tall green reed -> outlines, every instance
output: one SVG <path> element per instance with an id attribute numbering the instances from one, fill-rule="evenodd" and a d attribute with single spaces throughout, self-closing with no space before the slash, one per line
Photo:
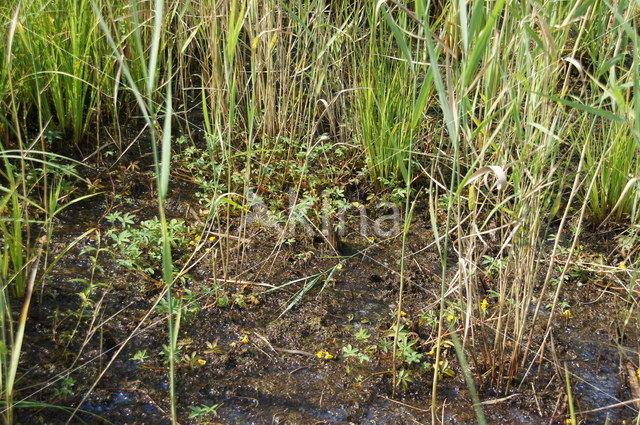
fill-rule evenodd
<path id="1" fill-rule="evenodd" d="M 447 180 L 434 186 L 430 198 L 434 203 L 444 196 L 447 216 L 441 224 L 433 215 L 433 228 L 442 260 L 443 276 L 440 300 L 440 333 L 446 331 L 442 317 L 449 305 L 462 303 L 462 321 L 465 325 L 463 347 L 493 347 L 488 351 L 472 357 L 475 364 L 497 371 L 489 376 L 494 385 L 509 385 L 505 377 L 515 377 L 529 353 L 531 337 L 526 331 L 533 319 L 529 307 L 536 294 L 539 259 L 544 246 L 538 235 L 551 230 L 546 226 L 555 216 L 566 191 L 568 166 L 573 160 L 573 151 L 562 138 L 571 127 L 571 118 L 561 107 L 540 93 L 556 88 L 560 93 L 566 82 L 560 48 L 571 44 L 567 30 L 550 31 L 570 19 L 587 19 L 588 9 L 578 15 L 570 6 L 541 9 L 534 6 L 481 1 L 449 3 L 441 10 L 443 19 L 432 19 L 430 4 L 417 1 L 411 15 L 423 27 L 425 36 L 423 48 L 426 52 L 446 135 L 439 147 L 440 152 L 429 167 L 432 176 L 444 169 L 451 170 Z M 500 319 L 495 326 L 476 329 L 471 324 L 483 319 L 479 301 L 487 296 L 480 280 L 483 258 L 490 254 L 504 265 L 493 288 L 498 293 L 497 304 Z M 501 183 L 502 191 L 472 183 L 473 173 L 489 165 L 500 166 L 492 169 L 510 177 Z M 448 274 L 450 254 L 459 259 L 455 274 Z M 503 242 L 493 248 L 485 241 L 486 237 Z M 438 373 L 433 380 L 434 407 L 436 402 Z M 509 362 L 493 363 L 495 358 L 509 358 Z M 441 354 L 438 345 L 436 363 Z M 522 37 L 509 37 L 516 32 Z"/>
<path id="2" fill-rule="evenodd" d="M 208 132 L 213 135 L 220 134 L 229 139 L 229 127 L 236 138 L 250 134 L 260 138 L 272 139 L 278 137 L 315 139 L 318 132 L 335 126 L 328 118 L 344 103 L 334 98 L 341 88 L 347 87 L 340 73 L 346 65 L 342 47 L 347 43 L 353 15 L 346 4 L 339 2 L 327 3 L 320 0 L 306 0 L 302 2 L 267 2 L 231 0 L 222 2 L 204 1 L 199 9 L 202 19 L 197 49 L 202 53 L 199 58 L 209 125 Z M 237 143 L 232 149 L 244 150 L 245 146 Z M 226 140 L 226 146 L 235 140 Z M 340 129 L 332 128 L 337 134 Z"/>
<path id="3" fill-rule="evenodd" d="M 51 148 L 69 151 L 74 147 L 79 147 L 85 140 L 90 126 L 96 118 L 98 101 L 111 82 L 114 61 L 97 27 L 97 19 L 93 16 L 88 1 L 72 0 L 67 2 L 50 2 L 44 5 L 37 2 L 29 2 L 22 8 L 15 49 L 17 65 L 16 70 L 21 72 L 31 102 L 24 104 L 25 114 L 37 116 L 40 128 L 49 123 L 47 129 L 51 134 L 62 133 L 48 139 L 58 145 Z M 25 129 L 30 130 L 29 123 L 24 123 Z"/>
<path id="4" fill-rule="evenodd" d="M 0 57 L 4 58 L 0 64 L 0 140 L 4 140 L 6 141 L 10 124 L 8 98 L 8 89 L 7 85 L 8 77 L 7 61 L 5 60 L 7 47 L 5 43 L 0 43 Z M 5 14 L 6 12 L 5 8 L 0 8 L 0 33 L 3 40 L 7 36 L 3 33 L 6 31 L 10 21 L 9 17 Z"/>
<path id="5" fill-rule="evenodd" d="M 172 70 L 171 52 L 168 52 L 167 66 L 163 69 L 159 65 L 160 48 L 167 19 L 164 0 L 154 0 L 152 8 L 153 17 L 151 47 L 147 54 L 147 66 L 143 88 L 139 87 L 134 78 L 119 45 L 115 41 L 100 9 L 95 1 L 90 2 L 94 13 L 126 79 L 127 84 L 132 92 L 144 119 L 150 129 L 151 145 L 154 162 L 155 177 L 158 194 L 158 209 L 161 226 L 162 244 L 162 273 L 168 310 L 167 318 L 168 334 L 169 389 L 170 395 L 170 409 L 172 423 L 177 423 L 177 405 L 175 389 L 175 358 L 179 321 L 179 316 L 175 317 L 173 294 L 174 273 L 171 252 L 171 243 L 165 210 L 165 203 L 169 187 L 171 152 L 171 132 L 173 115 Z M 165 84 L 164 103 L 163 111 L 155 101 Z M 143 31 L 142 27 L 136 27 L 133 31 Z M 159 79 L 165 71 L 164 80 Z M 142 38 L 139 34 L 136 38 Z"/>
<path id="6" fill-rule="evenodd" d="M 413 11 L 379 2 L 365 7 L 367 15 L 368 44 L 356 48 L 352 60 L 353 72 L 357 79 L 355 98 L 356 123 L 360 140 L 364 149 L 368 170 L 373 181 L 384 186 L 399 181 L 406 183 L 411 173 L 409 160 L 415 141 L 427 138 L 424 113 L 432 100 L 433 82 L 432 75 L 426 68 L 428 60 L 423 41 L 424 30 L 412 17 Z"/>
<path id="7" fill-rule="evenodd" d="M 628 1 L 612 4 L 604 1 L 603 10 L 597 19 L 601 21 L 602 15 L 607 16 L 616 24 L 617 31 L 600 35 L 601 42 L 590 45 L 587 58 L 591 59 L 595 65 L 593 70 L 582 70 L 590 90 L 591 108 L 585 108 L 587 112 L 599 114 L 604 118 L 596 120 L 591 114 L 586 118 L 579 130 L 579 140 L 587 141 L 587 164 L 596 183 L 586 197 L 593 217 L 600 222 L 610 218 L 621 220 L 625 218 L 637 223 L 640 218 L 640 191 L 637 184 L 640 175 L 640 65 L 637 56 L 633 54 L 640 46 L 640 37 L 636 29 L 637 17 L 632 15 L 634 9 Z M 599 35 L 590 33 L 591 38 Z"/>

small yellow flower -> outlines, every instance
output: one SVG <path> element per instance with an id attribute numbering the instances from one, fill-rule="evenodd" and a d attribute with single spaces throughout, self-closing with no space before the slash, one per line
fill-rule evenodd
<path id="1" fill-rule="evenodd" d="M 212 242 L 216 240 L 216 237 L 215 236 L 211 236 L 207 239 Z"/>
<path id="2" fill-rule="evenodd" d="M 206 360 L 203 359 L 199 359 L 198 358 L 197 363 L 202 366 L 206 364 Z"/>
<path id="3" fill-rule="evenodd" d="M 189 245 L 194 245 L 197 243 L 193 240 L 191 240 L 190 242 L 189 240 Z"/>
<path id="4" fill-rule="evenodd" d="M 628 267 L 624 262 L 619 262 L 617 266 L 620 268 L 625 269 L 629 268 Z"/>
<path id="5" fill-rule="evenodd" d="M 454 322 L 456 320 L 456 316 L 451 314 L 447 316 L 447 320 L 450 322 Z"/>
<path id="6" fill-rule="evenodd" d="M 369 242 L 370 243 L 374 243 L 375 241 L 375 237 L 371 236 L 372 237 L 367 238 Z"/>
<path id="7" fill-rule="evenodd" d="M 562 312 L 562 315 L 569 319 L 573 318 L 573 312 L 572 314 L 571 310 L 567 309 Z"/>
<path id="8" fill-rule="evenodd" d="M 448 339 L 446 339 L 441 342 L 442 346 L 446 348 L 447 347 L 453 347 L 453 343 L 452 340 Z"/>
<path id="9" fill-rule="evenodd" d="M 363 205 L 358 202 L 352 202 L 351 205 L 357 208 L 359 208 Z"/>
<path id="10" fill-rule="evenodd" d="M 246 335 L 245 335 L 238 341 L 241 343 L 249 343 L 249 341 L 250 341 L 248 336 Z"/>
<path id="11" fill-rule="evenodd" d="M 640 369 L 639 367 L 636 371 L 636 374 L 639 379 L 640 377 Z"/>
<path id="12" fill-rule="evenodd" d="M 338 270 L 342 270 L 344 266 L 343 267 L 343 263 L 342 265 L 341 263 L 337 265 L 336 268 Z"/>
<path id="13" fill-rule="evenodd" d="M 335 358 L 335 356 L 324 350 L 320 350 L 316 353 L 316 357 L 320 358 L 318 359 L 329 360 Z"/>
<path id="14" fill-rule="evenodd" d="M 480 305 L 480 309 L 481 311 L 486 312 L 488 308 L 489 304 L 488 300 L 486 298 L 484 299 L 483 299 Z"/>
<path id="15" fill-rule="evenodd" d="M 235 342 L 233 342 L 229 344 L 231 347 L 236 347 L 237 345 L 237 343 Z"/>
<path id="16" fill-rule="evenodd" d="M 403 311 L 400 311 L 400 316 L 402 317 L 406 317 L 407 315 L 407 313 Z"/>

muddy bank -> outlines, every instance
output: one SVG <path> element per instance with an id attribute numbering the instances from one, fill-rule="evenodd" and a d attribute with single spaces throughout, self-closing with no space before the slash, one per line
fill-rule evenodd
<path id="1" fill-rule="evenodd" d="M 396 365 L 411 372 L 405 385 L 393 388 L 390 342 L 395 315 L 399 280 L 400 238 L 376 242 L 347 231 L 339 258 L 323 240 L 306 239 L 274 249 L 274 233 L 254 231 L 246 242 L 212 239 L 206 259 L 199 262 L 175 288 L 176 297 L 185 302 L 178 343 L 177 397 L 182 424 L 431 424 L 432 370 L 427 367 L 433 354 L 435 330 L 433 319 L 441 283 L 437 254 L 431 250 L 420 250 L 431 242 L 427 216 L 417 215 L 408 240 L 412 261 L 407 270 L 407 287 L 403 303 L 402 324 L 419 364 Z M 73 248 L 46 279 L 29 317 L 19 397 L 59 406 L 18 410 L 19 423 L 65 423 L 71 415 L 67 407 L 79 408 L 70 423 L 158 424 L 169 423 L 167 362 L 163 350 L 168 338 L 162 310 L 153 306 L 163 290 L 156 277 L 122 271 L 106 250 L 96 256 L 96 249 L 107 246 L 96 231 Z M 523 383 L 515 382 L 507 393 L 499 392 L 486 380 L 479 391 L 490 424 L 563 424 L 568 415 L 562 364 L 568 364 L 578 411 L 584 412 L 632 398 L 626 373 L 630 353 L 638 351 L 634 320 L 621 342 L 611 325 L 620 309 L 620 292 L 577 282 L 567 289 L 572 315 L 553 318 L 552 342 L 545 361 L 531 370 Z M 448 372 L 439 380 L 436 418 L 446 424 L 476 424 L 472 403 L 453 349 L 443 350 Z M 109 196 L 102 195 L 73 207 L 59 221 L 56 242 L 61 249 L 93 226 L 103 235 L 112 225 L 104 217 L 115 208 Z M 635 418 L 635 406 L 629 405 L 583 414 L 587 423 L 619 422 Z M 180 191 L 170 203 L 172 217 L 184 217 L 190 200 Z M 139 214 L 153 215 L 153 202 L 141 200 L 128 207 Z M 228 257 L 220 256 L 222 243 L 233 245 Z M 102 377 L 90 395 L 85 394 L 101 373 Z M 265 292 L 288 282 L 295 282 L 281 289 Z M 481 371 L 472 356 L 471 368 Z M 304 296 L 298 291 L 311 284 Z M 281 316 L 296 298 L 298 302 Z M 472 353 L 481 347 L 466 347 Z"/>

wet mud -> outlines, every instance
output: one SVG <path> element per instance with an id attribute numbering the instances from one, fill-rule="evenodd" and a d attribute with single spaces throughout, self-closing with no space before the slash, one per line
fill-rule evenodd
<path id="1" fill-rule="evenodd" d="M 193 309 L 181 320 L 176 388 L 181 424 L 351 424 L 432 424 L 432 371 L 414 371 L 413 379 L 404 390 L 393 388 L 391 354 L 380 349 L 379 342 L 387 337 L 394 320 L 398 293 L 399 239 L 372 244 L 358 234 L 344 237 L 345 252 L 357 254 L 339 259 L 322 243 L 301 241 L 274 252 L 274 235 L 258 231 L 247 245 L 235 246 L 227 259 L 226 282 L 220 270 L 213 270 L 210 261 L 203 261 L 190 271 L 190 279 L 175 288 L 176 294 L 194 293 Z M 165 320 L 153 303 L 162 295 L 162 286 L 116 268 L 108 255 L 99 255 L 102 270 L 96 273 L 86 249 L 105 244 L 93 233 L 68 252 L 46 279 L 30 312 L 19 385 L 19 398 L 60 406 L 17 409 L 19 424 L 66 424 L 73 409 L 78 408 L 69 423 L 169 424 L 168 370 L 162 351 L 168 340 Z M 571 376 L 577 411 L 584 412 L 632 398 L 624 365 L 637 349 L 637 333 L 627 329 L 624 341 L 620 341 L 612 324 L 616 322 L 620 294 L 586 284 L 570 288 L 573 317 L 554 320 L 550 361 L 531 373 L 523 385 L 513 385 L 506 395 L 486 385 L 479 390 L 489 424 L 563 424 L 567 417 L 562 366 L 566 364 Z M 403 325 L 417 336 L 419 352 L 428 357 L 434 332 L 418 318 L 428 310 L 436 310 L 440 281 L 436 252 L 422 251 L 412 257 L 403 304 Z M 447 424 L 476 424 L 471 399 L 453 352 L 447 354 L 454 376 L 439 379 L 435 420 Z M 60 250 L 93 226 L 104 232 L 110 224 L 103 219 L 112 206 L 106 194 L 78 204 L 61 216 L 52 250 Z M 280 316 L 308 279 L 265 294 L 269 288 L 329 270 L 341 262 L 343 267 L 328 281 L 319 281 L 292 309 Z M 581 415 L 587 423 L 618 423 L 635 418 L 635 405 L 631 404 Z M 414 253 L 429 243 L 428 218 L 417 216 L 409 238 Z M 343 356 L 343 346 L 358 346 L 370 359 L 362 362 Z M 175 194 L 170 214 L 184 217 L 186 194 Z M 80 294 L 90 279 L 101 284 L 91 293 L 91 303 L 83 306 Z M 206 290 L 216 283 L 231 300 L 243 300 L 222 305 L 217 294 Z M 195 415 L 190 407 L 218 405 L 216 415 Z M 143 214 L 153 215 L 154 203 L 149 199 L 131 207 Z M 354 335 L 363 330 L 370 338 L 360 342 Z M 320 350 L 330 354 L 332 358 L 318 357 Z M 88 390 L 101 374 L 101 378 L 89 394 Z"/>

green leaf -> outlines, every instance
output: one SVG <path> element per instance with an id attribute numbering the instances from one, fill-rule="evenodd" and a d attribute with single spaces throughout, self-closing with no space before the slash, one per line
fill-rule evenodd
<path id="1" fill-rule="evenodd" d="M 614 121 L 621 122 L 625 122 L 625 119 L 608 111 L 603 109 L 590 106 L 580 103 L 557 97 L 552 95 L 548 95 L 541 93 L 533 91 L 532 93 L 537 94 L 550 99 L 558 102 L 566 106 L 581 110 L 591 114 L 605 118 Z"/>

